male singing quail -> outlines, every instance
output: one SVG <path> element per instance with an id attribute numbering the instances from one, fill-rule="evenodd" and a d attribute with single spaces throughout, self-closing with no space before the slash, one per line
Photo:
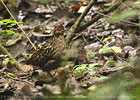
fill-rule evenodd
<path id="1" fill-rule="evenodd" d="M 48 42 L 47 42 L 41 47 L 33 53 L 29 61 L 29 63 L 35 66 L 39 66 L 43 71 L 50 72 L 52 70 L 57 68 L 61 66 L 62 58 L 62 56 L 65 52 L 66 48 L 66 44 L 65 39 L 63 34 L 64 32 L 64 28 L 62 24 L 61 23 L 57 23 L 55 26 L 54 30 L 53 34 L 54 33 L 53 37 L 48 40 Z"/>

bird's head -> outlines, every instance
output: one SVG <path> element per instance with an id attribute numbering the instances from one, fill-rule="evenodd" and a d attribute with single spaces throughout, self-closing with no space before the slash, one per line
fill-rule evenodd
<path id="1" fill-rule="evenodd" d="M 54 35 L 63 35 L 64 33 L 64 28 L 62 24 L 62 23 L 59 22 L 55 24 L 54 31 Z"/>

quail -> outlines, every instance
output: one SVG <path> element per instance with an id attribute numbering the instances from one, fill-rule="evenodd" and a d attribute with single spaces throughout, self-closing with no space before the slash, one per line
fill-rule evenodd
<path id="1" fill-rule="evenodd" d="M 62 60 L 63 62 L 62 55 L 64 55 L 66 48 L 66 44 L 65 39 L 63 34 L 64 32 L 64 28 L 62 24 L 61 23 L 57 23 L 55 26 L 53 33 L 54 35 L 44 44 L 43 45 L 43 46 L 38 49 L 39 50 L 34 51 L 29 61 L 29 63 L 35 66 L 39 66 L 43 71 L 50 72 L 52 70 L 56 69 L 61 66 L 61 64 Z"/>

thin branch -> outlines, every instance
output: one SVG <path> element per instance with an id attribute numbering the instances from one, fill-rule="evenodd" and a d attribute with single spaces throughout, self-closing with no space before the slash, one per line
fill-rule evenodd
<path id="1" fill-rule="evenodd" d="M 102 14 L 107 14 L 115 10 L 116 9 L 120 6 L 121 2 L 124 2 L 125 0 L 122 0 L 122 1 L 119 0 L 111 7 L 110 8 L 106 9 L 103 11 L 99 13 L 94 17 L 94 19 L 92 19 L 92 20 L 86 23 L 84 25 L 82 25 L 76 30 L 76 32 L 79 32 L 82 31 L 83 29 L 85 29 L 101 18 L 102 18 L 103 15 Z M 101 14 L 100 14 L 101 13 Z"/>
<path id="2" fill-rule="evenodd" d="M 18 26 L 25 36 L 30 43 L 33 47 L 36 51 L 36 47 L 35 46 L 29 38 L 25 32 L 18 23 L 17 24 Z M 2 3 L 5 8 L 13 19 L 13 20 L 17 22 L 16 20 L 12 14 L 3 1 L 4 0 L 1 0 Z"/>
<path id="3" fill-rule="evenodd" d="M 73 26 L 71 27 L 67 36 L 66 39 L 67 44 L 69 44 L 70 41 L 74 35 L 74 33 L 75 33 L 77 28 L 78 28 L 81 23 L 83 19 L 89 11 L 93 5 L 98 1 L 96 0 L 91 0 L 90 2 L 83 13 L 81 14 Z"/>
<path id="4" fill-rule="evenodd" d="M 18 81 L 24 82 L 33 86 L 34 88 L 35 86 L 35 85 L 29 81 L 24 80 L 19 78 L 15 78 L 10 76 L 7 76 L 7 77 L 12 79 Z"/>

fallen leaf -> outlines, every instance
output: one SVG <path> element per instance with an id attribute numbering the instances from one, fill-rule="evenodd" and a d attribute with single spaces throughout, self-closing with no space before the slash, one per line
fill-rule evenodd
<path id="1" fill-rule="evenodd" d="M 111 49 L 112 50 L 117 54 L 121 54 L 122 53 L 122 49 L 120 47 L 116 47 L 115 46 L 111 47 Z"/>

